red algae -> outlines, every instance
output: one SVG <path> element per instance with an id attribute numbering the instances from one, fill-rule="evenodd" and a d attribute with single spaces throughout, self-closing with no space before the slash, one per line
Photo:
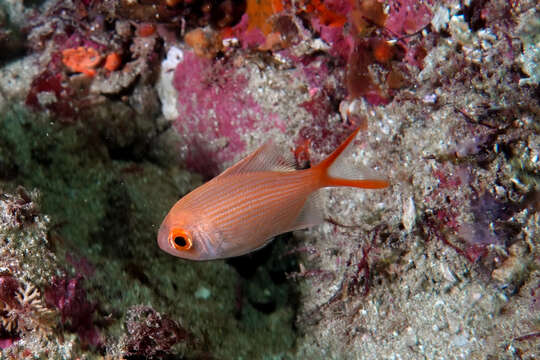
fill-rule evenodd
<path id="1" fill-rule="evenodd" d="M 15 298 L 19 285 L 18 281 L 14 277 L 10 275 L 0 275 L 0 301 L 4 302 L 12 307 L 17 307 L 18 303 Z"/>
<path id="2" fill-rule="evenodd" d="M 332 126 L 329 120 L 333 110 L 333 106 L 329 97 L 325 92 L 319 92 L 311 99 L 299 105 L 310 114 L 312 118 L 308 126 L 302 127 L 299 132 L 299 137 L 296 142 L 300 146 L 308 142 L 316 154 L 326 154 L 336 147 L 349 135 L 350 131 L 345 127 L 336 128 Z"/>
<path id="3" fill-rule="evenodd" d="M 438 179 L 439 183 L 439 188 L 442 189 L 455 189 L 462 184 L 462 181 L 460 176 L 458 175 L 450 174 L 440 169 L 437 169 L 433 170 L 433 175 Z"/>
<path id="4" fill-rule="evenodd" d="M 348 61 L 346 76 L 346 84 L 349 95 L 352 98 L 364 97 L 369 102 L 374 105 L 387 104 L 389 101 L 383 93 L 379 86 L 375 83 L 369 70 L 369 66 L 376 61 L 371 46 L 370 41 L 362 39 L 356 42 L 354 49 Z"/>
<path id="5" fill-rule="evenodd" d="M 176 343 L 191 341 L 193 336 L 176 322 L 165 315 L 159 313 L 150 307 L 140 305 L 129 308 L 126 318 L 125 326 L 129 336 L 126 341 L 126 356 L 142 356 L 150 358 L 163 357 L 171 353 L 172 348 Z"/>
<path id="6" fill-rule="evenodd" d="M 356 42 L 356 44 L 347 64 L 346 83 L 349 96 L 354 98 L 362 96 L 372 92 L 380 92 L 379 87 L 374 84 L 369 73 L 369 67 L 375 60 L 369 47 L 369 41 L 360 40 Z"/>
<path id="7" fill-rule="evenodd" d="M 411 0 L 399 0 L 397 1 L 390 2 L 390 8 L 389 13 L 384 25 L 386 29 L 390 31 L 394 36 L 401 37 L 405 35 L 410 35 L 416 33 L 429 24 L 433 15 L 428 7 L 423 1 Z"/>
<path id="8" fill-rule="evenodd" d="M 93 320 L 96 305 L 89 302 L 87 298 L 86 292 L 82 286 L 82 277 L 78 276 L 73 278 L 63 277 L 65 278 L 53 278 L 50 286 L 46 289 L 44 294 L 46 303 L 50 306 L 57 308 L 62 316 L 62 323 L 78 334 L 80 338 L 84 343 L 94 346 L 100 346 L 103 340 L 96 327 Z"/>
<path id="9" fill-rule="evenodd" d="M 71 91 L 63 86 L 63 75 L 60 73 L 54 74 L 47 70 L 46 70 L 34 79 L 31 84 L 30 90 L 26 98 L 26 105 L 38 110 L 48 109 L 60 116 L 68 118 L 74 116 L 76 112 L 68 98 Z M 51 101 L 46 103 L 40 101 L 40 93 L 47 93 L 54 94 L 55 98 Z"/>

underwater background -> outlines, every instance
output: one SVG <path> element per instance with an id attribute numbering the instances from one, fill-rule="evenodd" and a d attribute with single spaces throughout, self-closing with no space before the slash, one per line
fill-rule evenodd
<path id="1" fill-rule="evenodd" d="M 0 359 L 537 359 L 540 353 L 540 135 L 540 7 L 535 0 L 79 0 L 0 0 Z M 319 162 L 357 128 L 362 126 L 349 166 L 365 166 L 385 175 L 393 185 L 384 190 L 332 189 L 324 191 L 326 224 L 282 235 L 259 251 L 238 258 L 196 263 L 171 256 L 157 248 L 156 235 L 163 217 L 178 199 L 236 162 L 270 138 L 295 157 L 299 169 Z"/>

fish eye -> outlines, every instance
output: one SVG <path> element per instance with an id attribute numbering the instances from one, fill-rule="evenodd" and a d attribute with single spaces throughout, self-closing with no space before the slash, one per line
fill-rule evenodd
<path id="1" fill-rule="evenodd" d="M 181 229 L 173 229 L 169 235 L 169 242 L 171 246 L 177 250 L 182 251 L 186 251 L 192 248 L 192 242 L 191 238 L 187 232 Z"/>
<path id="2" fill-rule="evenodd" d="M 178 236 L 173 239 L 176 247 L 180 247 L 182 248 L 186 246 L 187 245 L 187 241 L 184 237 L 180 236 Z"/>

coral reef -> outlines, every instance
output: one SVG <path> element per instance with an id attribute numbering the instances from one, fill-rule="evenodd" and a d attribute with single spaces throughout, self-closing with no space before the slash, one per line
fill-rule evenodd
<path id="1" fill-rule="evenodd" d="M 18 358 L 28 350 L 24 344 L 40 353 L 47 352 L 47 340 L 57 325 L 57 315 L 55 311 L 47 306 L 42 293 L 39 289 L 54 272 L 56 265 L 55 257 L 47 247 L 46 230 L 49 222 L 48 218 L 41 215 L 36 204 L 37 192 L 27 192 L 23 187 L 19 187 L 12 193 L 3 191 L 0 201 L 1 215 L 0 222 L 0 338 L 4 355 L 8 358 Z"/>
<path id="2" fill-rule="evenodd" d="M 148 357 L 162 357 L 173 352 L 172 347 L 178 343 L 184 341 L 188 338 L 189 334 L 174 321 L 168 318 L 163 316 L 150 307 L 144 306 L 134 306 L 128 310 L 126 320 L 127 336 L 125 340 L 125 354 L 129 356 L 137 355 Z"/>
<path id="3" fill-rule="evenodd" d="M 15 279 L 8 275 L 3 275 L 0 279 L 0 286 L 2 294 L 0 296 L 0 323 L 3 329 L 7 334 L 38 333 L 46 333 L 51 330 L 53 324 L 54 312 L 46 306 L 39 290 L 29 283 L 24 283 L 20 286 Z"/>
<path id="4" fill-rule="evenodd" d="M 411 0 L 193 1 L 57 0 L 27 1 L 5 0 L 0 8 L 0 118 L 0 345 L 2 358 L 76 358 L 297 359 L 536 358 L 538 349 L 540 289 L 539 242 L 540 154 L 538 44 L 540 9 L 534 0 Z M 270 138 L 295 157 L 299 169 L 317 163 L 358 126 L 363 129 L 350 156 L 350 166 L 369 168 L 391 179 L 391 188 L 378 192 L 333 189 L 322 191 L 327 222 L 319 227 L 283 235 L 262 250 L 236 259 L 204 263 L 186 262 L 158 251 L 155 235 L 163 216 L 175 201 Z"/>

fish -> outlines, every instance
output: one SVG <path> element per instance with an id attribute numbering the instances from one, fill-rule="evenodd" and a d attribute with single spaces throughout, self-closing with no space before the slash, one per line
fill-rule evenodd
<path id="1" fill-rule="evenodd" d="M 197 261 L 223 259 L 248 254 L 266 245 L 276 235 L 317 225 L 325 221 L 322 198 L 320 189 L 331 187 L 349 187 L 369 189 L 382 189 L 391 185 L 388 181 L 368 170 L 357 166 L 352 167 L 346 156 L 353 147 L 359 128 L 354 131 L 336 150 L 318 164 L 308 169 L 296 170 L 292 159 L 269 139 L 250 155 L 183 197 L 173 205 L 160 226 L 157 238 L 158 245 L 163 251 L 180 258 Z"/>

